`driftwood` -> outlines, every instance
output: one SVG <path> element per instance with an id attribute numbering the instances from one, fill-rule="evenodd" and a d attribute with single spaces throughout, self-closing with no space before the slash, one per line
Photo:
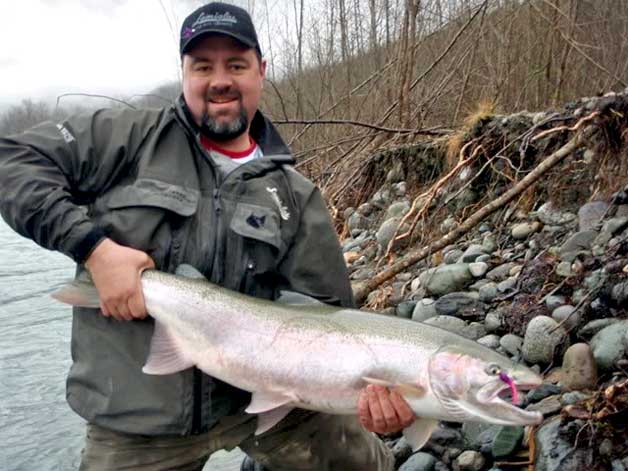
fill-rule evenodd
<path id="1" fill-rule="evenodd" d="M 456 241 L 490 215 L 510 202 L 525 191 L 549 170 L 573 152 L 587 144 L 588 140 L 597 128 L 590 126 L 581 130 L 583 125 L 598 116 L 600 112 L 594 112 L 578 121 L 573 127 L 560 130 L 576 131 L 575 135 L 564 145 L 545 159 L 533 170 L 513 187 L 496 199 L 481 208 L 473 214 L 464 222 L 438 240 L 421 249 L 409 253 L 400 260 L 371 278 L 354 286 L 354 295 L 358 304 L 363 304 L 369 293 L 404 270 Z"/>

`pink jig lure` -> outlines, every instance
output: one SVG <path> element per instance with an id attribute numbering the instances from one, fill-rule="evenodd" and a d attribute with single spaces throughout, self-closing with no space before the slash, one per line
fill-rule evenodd
<path id="1" fill-rule="evenodd" d="M 502 372 L 499 374 L 499 378 L 504 382 L 508 384 L 511 390 L 512 394 L 512 403 L 516 405 L 518 405 L 520 402 L 519 394 L 516 386 L 513 381 L 506 373 Z"/>

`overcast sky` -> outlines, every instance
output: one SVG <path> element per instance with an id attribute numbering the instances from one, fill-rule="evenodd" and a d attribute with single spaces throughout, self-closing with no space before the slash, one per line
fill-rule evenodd
<path id="1" fill-rule="evenodd" d="M 188 0 L 0 0 L 0 105 L 18 103 L 24 98 L 53 100 L 58 94 L 75 92 L 129 96 L 134 93 L 147 92 L 153 87 L 172 80 L 178 80 L 178 33 L 181 21 L 196 7 L 206 2 Z"/>

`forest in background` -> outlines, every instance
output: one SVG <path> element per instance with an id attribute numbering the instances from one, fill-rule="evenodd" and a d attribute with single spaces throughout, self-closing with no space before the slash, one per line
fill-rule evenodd
<path id="1" fill-rule="evenodd" d="M 628 2 L 621 0 L 325 0 L 315 2 L 292 0 L 273 32 L 280 41 L 268 41 L 264 56 L 275 66 L 269 69 L 263 109 L 277 124 L 296 155 L 299 169 L 320 184 L 332 206 L 355 204 L 364 199 L 365 186 L 345 184 L 365 176 L 369 157 L 383 150 L 447 134 L 464 125 L 465 118 L 480 106 L 492 113 L 545 110 L 580 97 L 621 90 L 628 87 Z M 0 135 L 18 132 L 46 119 L 57 120 L 80 109 L 66 109 L 60 99 L 56 107 L 26 99 L 0 116 Z M 179 94 L 179 84 L 172 83 L 133 98 L 132 107 L 161 107 Z M 247 2 L 256 22 L 269 22 L 267 0 Z M 129 97 L 115 97 L 121 100 L 111 106 L 130 106 Z"/>

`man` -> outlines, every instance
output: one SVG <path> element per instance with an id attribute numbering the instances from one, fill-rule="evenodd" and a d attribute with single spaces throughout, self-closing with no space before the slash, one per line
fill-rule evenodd
<path id="1" fill-rule="evenodd" d="M 383 388 L 370 387 L 361 394 L 358 406 L 362 429 L 354 419 L 296 410 L 268 432 L 255 437 L 256 417 L 243 413 L 251 395 L 192 369 L 162 377 L 142 374 L 154 322 L 147 317 L 139 281 L 142 270 L 152 268 L 172 272 L 182 263 L 192 264 L 211 281 L 255 296 L 276 299 L 281 288 L 297 291 L 329 303 L 353 305 L 353 299 L 341 253 L 322 198 L 315 187 L 292 169 L 293 157 L 269 121 L 258 110 L 266 67 L 251 19 L 243 9 L 221 3 L 211 3 L 193 12 L 183 23 L 180 44 L 183 73 L 183 96 L 169 109 L 153 111 L 103 110 L 54 125 L 47 122 L 21 135 L 0 140 L 0 212 L 10 226 L 44 247 L 62 252 L 76 260 L 78 273 L 88 269 L 101 296 L 101 310 L 74 308 L 72 338 L 72 366 L 67 379 L 67 398 L 71 407 L 89 423 L 81 470 L 199 470 L 216 449 L 239 447 L 271 470 L 392 469 L 392 457 L 370 430 L 382 433 L 397 431 L 413 422 L 413 414 L 401 397 Z"/>

